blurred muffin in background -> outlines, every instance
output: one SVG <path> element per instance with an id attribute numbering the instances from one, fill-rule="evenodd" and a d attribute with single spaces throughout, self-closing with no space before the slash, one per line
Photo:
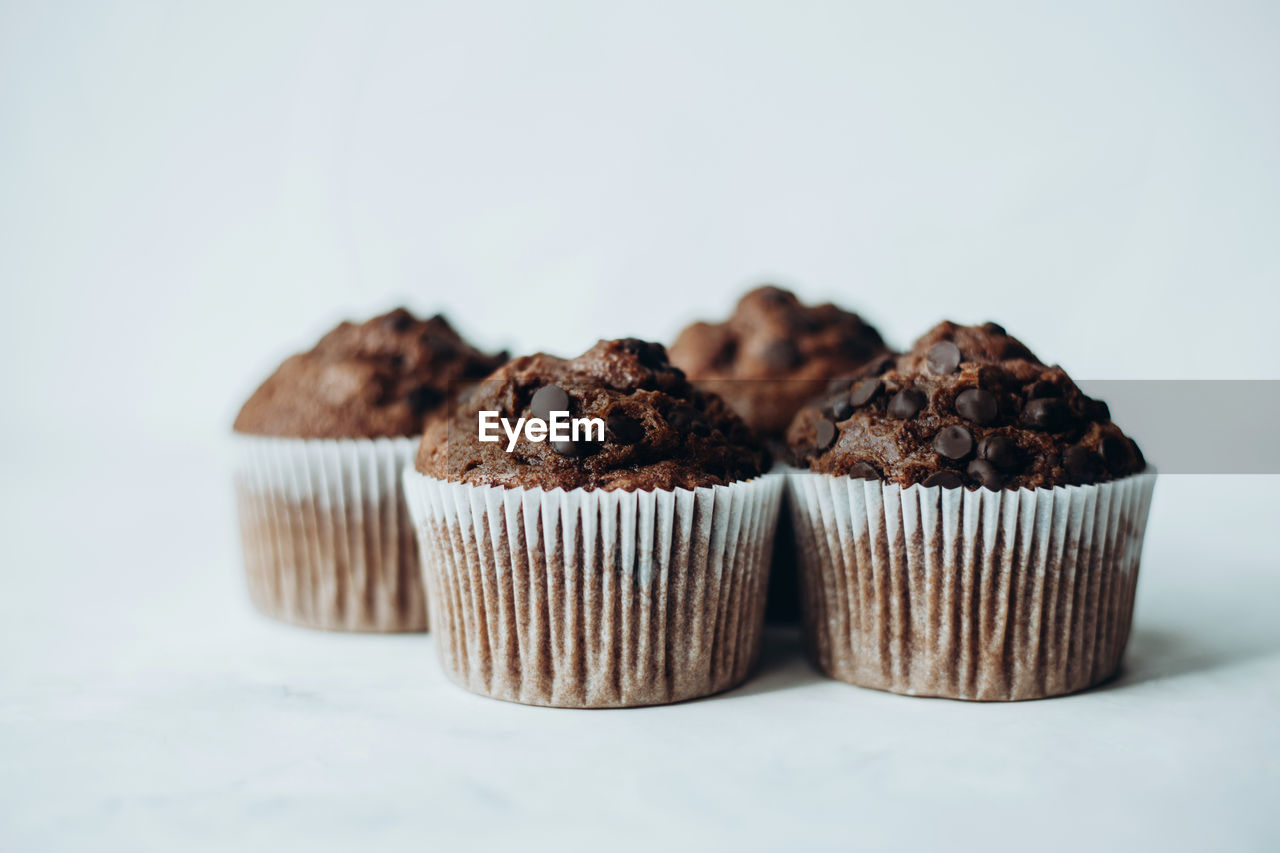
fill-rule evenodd
<path id="1" fill-rule="evenodd" d="M 399 308 L 360 324 L 344 322 L 324 336 L 312 350 L 289 357 L 250 397 L 233 423 L 236 433 L 301 438 L 363 438 L 419 436 L 427 416 L 447 402 L 452 390 L 485 377 L 505 361 L 505 354 L 489 355 L 466 343 L 441 314 L 421 321 L 405 308 Z"/>
<path id="2" fill-rule="evenodd" d="M 878 331 L 856 314 L 829 303 L 805 306 L 792 292 L 773 286 L 761 286 L 744 295 L 728 319 L 721 323 L 696 322 L 683 330 L 669 350 L 672 363 L 683 370 L 691 381 L 722 396 L 760 436 L 776 442 L 781 440 L 794 414 L 803 404 L 825 391 L 830 380 L 852 375 L 888 351 Z"/>
<path id="3" fill-rule="evenodd" d="M 446 407 L 452 395 L 503 364 L 506 354 L 487 355 L 464 341 L 441 315 L 422 320 L 401 308 L 359 324 L 344 322 L 324 336 L 312 350 L 289 357 L 249 398 L 234 421 L 237 449 L 235 479 L 242 540 L 251 599 L 263 613 L 284 621 L 316 628 L 358 631 L 421 631 L 428 627 L 415 543 L 404 504 L 400 473 L 411 460 L 427 416 Z"/>

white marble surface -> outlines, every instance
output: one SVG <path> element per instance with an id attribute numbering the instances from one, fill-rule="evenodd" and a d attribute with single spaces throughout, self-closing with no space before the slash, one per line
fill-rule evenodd
<path id="1" fill-rule="evenodd" d="M 316 633 L 275 624 L 253 614 L 242 591 L 224 458 L 201 449 L 170 448 L 140 466 L 128 457 L 58 473 L 21 471 L 3 484 L 4 589 L 0 601 L 0 849 L 564 849 L 729 846 L 739 849 L 858 848 L 1251 850 L 1280 847 L 1280 617 L 1280 573 L 1273 543 L 1277 478 L 1163 478 L 1157 488 L 1130 651 L 1123 677 L 1100 689 L 1061 699 L 1001 706 L 906 698 L 825 681 L 800 658 L 794 632 L 773 631 L 758 674 L 743 687 L 717 698 L 662 708 L 597 712 L 528 708 L 471 696 L 444 680 L 427 636 L 382 637 Z"/>

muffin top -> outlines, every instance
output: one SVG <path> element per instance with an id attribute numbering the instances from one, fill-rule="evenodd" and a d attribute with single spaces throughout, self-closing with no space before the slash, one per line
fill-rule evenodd
<path id="1" fill-rule="evenodd" d="M 684 329 L 671 348 L 671 359 L 694 383 L 720 394 L 752 427 L 765 437 L 782 437 L 798 407 L 822 392 L 830 379 L 849 375 L 887 350 L 877 330 L 856 315 L 829 303 L 810 307 L 801 303 L 793 293 L 773 286 L 762 286 L 744 295 L 727 321 L 717 324 L 697 322 Z"/>
<path id="2" fill-rule="evenodd" d="M 361 324 L 344 322 L 324 336 L 312 350 L 289 357 L 249 398 L 234 421 L 234 431 L 248 434 L 308 438 L 411 436 L 421 432 L 427 414 L 446 402 L 451 392 L 490 373 L 507 359 L 505 354 L 485 355 L 463 340 L 442 315 L 419 321 L 407 309 L 399 308 Z"/>
<path id="3" fill-rule="evenodd" d="M 739 417 L 720 398 L 692 387 L 680 370 L 670 365 L 663 345 L 632 339 L 599 342 L 581 356 L 568 360 L 541 353 L 512 360 L 462 398 L 449 414 L 429 418 L 417 456 L 417 470 L 432 477 L 471 484 L 519 487 L 643 490 L 685 488 L 726 484 L 760 475 L 769 465 L 768 454 Z M 583 428 L 577 441 L 532 440 L 522 430 L 509 453 L 507 427 L 497 427 L 498 441 L 480 441 L 480 420 L 483 412 L 494 412 L 514 429 L 520 418 L 549 420 L 552 411 L 568 411 L 571 418 L 597 418 L 604 422 L 602 442 L 598 433 Z"/>
<path id="4" fill-rule="evenodd" d="M 824 401 L 806 406 L 796 416 L 788 431 L 788 442 L 800 463 L 817 472 L 888 481 L 905 486 L 919 483 L 946 487 L 1031 488 L 1102 482 L 1142 471 L 1146 466 L 1139 448 L 1111 421 L 1106 403 L 1087 397 L 1060 367 L 1045 365 L 999 325 L 963 326 L 943 321 L 918 340 L 910 351 L 863 371 L 863 376 L 842 385 Z"/>

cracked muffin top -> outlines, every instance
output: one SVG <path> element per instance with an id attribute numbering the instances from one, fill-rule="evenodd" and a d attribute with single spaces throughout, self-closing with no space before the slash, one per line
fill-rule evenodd
<path id="1" fill-rule="evenodd" d="M 422 430 L 427 415 L 444 404 L 456 390 L 491 373 L 506 360 L 506 353 L 491 355 L 481 352 L 462 339 L 441 314 L 419 321 L 407 309 L 400 308 L 360 324 L 344 322 L 324 336 L 312 350 L 289 357 L 252 395 L 237 415 L 233 428 L 237 433 L 302 438 L 368 438 L 418 435 Z"/>
<path id="2" fill-rule="evenodd" d="M 888 352 L 878 331 L 859 317 L 832 304 L 804 305 L 793 293 L 770 285 L 749 291 L 740 300 L 731 316 L 723 323 L 696 322 L 683 330 L 671 348 L 671 362 L 685 371 L 691 381 L 722 396 L 752 428 L 767 438 L 780 438 L 799 407 L 821 393 L 833 378 L 849 376 L 869 361 Z"/>
<path id="3" fill-rule="evenodd" d="M 417 471 L 436 478 L 469 484 L 514 487 L 652 490 L 722 485 L 760 475 L 770 466 L 768 454 L 748 427 L 722 400 L 691 385 L 680 370 L 670 365 L 663 345 L 632 339 L 601 341 L 577 358 L 565 359 L 541 353 L 512 360 L 464 396 L 447 414 L 429 418 L 416 459 Z M 480 441 L 480 413 L 493 412 L 514 427 L 522 417 L 548 420 L 556 411 L 567 411 L 570 418 L 598 418 L 604 422 L 604 441 L 584 428 L 577 441 L 532 440 L 522 431 L 509 453 L 506 427 L 497 429 L 498 441 Z"/>
<path id="4" fill-rule="evenodd" d="M 1111 421 L 1107 405 L 1084 394 L 1060 367 L 1046 365 L 999 325 L 963 326 L 943 321 L 918 340 L 909 352 L 873 365 L 852 381 L 842 383 L 823 401 L 805 406 L 795 417 L 786 436 L 799 464 L 817 472 L 910 485 L 999 489 L 1046 487 L 1103 482 L 1143 471 L 1146 465 L 1138 446 Z"/>

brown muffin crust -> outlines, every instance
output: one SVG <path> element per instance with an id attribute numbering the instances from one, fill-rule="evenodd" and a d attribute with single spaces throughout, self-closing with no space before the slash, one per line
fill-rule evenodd
<path id="1" fill-rule="evenodd" d="M 506 360 L 506 354 L 486 355 L 464 341 L 441 314 L 421 321 L 402 307 L 358 325 L 345 321 L 324 336 L 312 350 L 290 357 L 255 391 L 239 412 L 233 428 L 238 433 L 305 438 L 412 436 L 420 433 L 427 415 L 444 404 L 460 387 L 486 376 Z"/>
<path id="2" fill-rule="evenodd" d="M 1087 397 L 1060 367 L 1044 365 L 1024 345 L 995 323 L 967 327 L 944 321 L 918 340 L 911 351 L 866 369 L 855 381 L 840 383 L 824 401 L 804 407 L 788 429 L 788 442 L 800 464 L 818 472 L 894 482 L 904 486 L 920 483 L 948 487 L 1031 488 L 1104 482 L 1142 471 L 1146 465 L 1138 446 L 1111 421 L 1107 404 Z"/>
<path id="3" fill-rule="evenodd" d="M 803 305 L 792 292 L 773 286 L 762 286 L 744 295 L 727 321 L 717 324 L 697 322 L 684 329 L 671 347 L 671 362 L 685 371 L 691 381 L 722 396 L 749 425 L 766 438 L 781 438 L 799 406 L 823 392 L 830 379 L 851 375 L 869 361 L 888 351 L 877 330 L 859 317 L 832 304 Z"/>
<path id="4" fill-rule="evenodd" d="M 513 360 L 478 385 L 445 416 L 430 418 L 418 451 L 416 470 L 435 478 L 480 485 L 519 487 L 648 490 L 720 485 L 757 476 L 768 468 L 768 455 L 753 434 L 721 399 L 693 387 L 679 370 L 669 364 L 663 345 L 632 339 L 601 341 L 578 358 L 566 360 L 542 353 Z M 607 424 L 604 442 L 533 442 L 522 435 L 510 454 L 504 432 L 499 442 L 481 442 L 477 434 L 481 410 L 495 411 L 514 424 L 519 417 L 547 417 L 545 399 L 567 399 L 571 417 L 602 418 Z"/>

